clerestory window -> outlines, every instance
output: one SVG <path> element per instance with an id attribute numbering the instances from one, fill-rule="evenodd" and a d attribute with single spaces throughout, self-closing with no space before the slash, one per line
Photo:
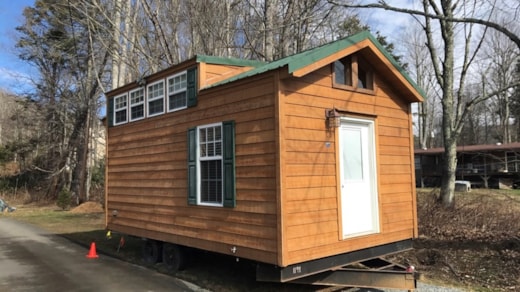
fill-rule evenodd
<path id="1" fill-rule="evenodd" d="M 163 80 L 156 82 L 147 86 L 147 91 L 148 111 L 148 115 L 149 117 L 157 115 L 164 113 L 164 81 Z"/>
<path id="2" fill-rule="evenodd" d="M 127 110 L 128 112 L 127 105 L 127 96 L 128 95 L 125 94 L 118 96 L 117 95 L 114 99 L 114 116 L 113 120 L 115 125 L 122 124 L 127 122 Z"/>
<path id="3" fill-rule="evenodd" d="M 168 78 L 167 84 L 168 82 L 168 112 L 182 109 L 187 108 L 187 72 L 185 71 Z"/>
<path id="4" fill-rule="evenodd" d="M 130 92 L 130 121 L 134 121 L 136 120 L 143 119 L 145 116 L 145 112 L 144 89 L 142 88 L 141 88 L 131 91 Z"/>

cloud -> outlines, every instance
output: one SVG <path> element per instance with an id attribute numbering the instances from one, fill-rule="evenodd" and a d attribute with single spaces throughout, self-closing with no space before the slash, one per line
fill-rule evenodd
<path id="1" fill-rule="evenodd" d="M 391 41 L 398 41 L 401 36 L 401 32 L 415 20 L 408 14 L 385 10 L 383 9 L 369 8 L 359 10 L 360 15 L 365 22 L 368 23 L 374 33 L 378 31 L 385 36 Z M 412 9 L 415 8 L 412 0 L 395 0 L 393 1 L 387 1 L 387 4 L 393 7 Z M 376 1 L 372 0 L 370 1 L 359 1 L 363 4 L 375 3 Z"/>

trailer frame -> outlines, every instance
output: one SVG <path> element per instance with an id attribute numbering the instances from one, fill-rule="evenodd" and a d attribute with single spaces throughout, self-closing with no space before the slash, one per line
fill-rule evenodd
<path id="1" fill-rule="evenodd" d="M 417 288 L 416 282 L 420 278 L 420 274 L 416 272 L 413 266 L 407 267 L 399 264 L 393 263 L 382 257 L 412 249 L 412 240 L 405 240 L 397 242 L 351 252 L 305 262 L 284 267 L 279 267 L 260 263 L 257 264 L 256 277 L 257 281 L 274 282 L 320 285 L 329 286 L 340 286 L 364 288 L 382 288 L 405 289 L 411 291 Z"/>

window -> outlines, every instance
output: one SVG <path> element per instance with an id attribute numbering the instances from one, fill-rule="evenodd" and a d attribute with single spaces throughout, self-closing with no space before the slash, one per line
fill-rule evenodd
<path id="1" fill-rule="evenodd" d="M 365 65 L 359 62 L 358 67 L 358 83 L 356 87 L 371 90 L 375 89 L 374 88 L 373 77 L 373 73 L 365 67 Z"/>
<path id="2" fill-rule="evenodd" d="M 199 173 L 200 171 L 199 179 L 200 183 L 199 198 L 199 203 L 208 204 L 213 204 L 222 205 L 222 128 L 221 123 L 217 125 L 214 125 L 199 127 L 198 132 L 198 150 L 199 148 L 198 156 L 200 168 Z"/>
<path id="3" fill-rule="evenodd" d="M 114 124 L 116 125 L 124 123 L 128 122 L 127 121 L 127 96 L 125 93 L 124 95 L 116 96 L 114 99 Z"/>
<path id="4" fill-rule="evenodd" d="M 350 86 L 352 86 L 351 62 L 350 58 L 346 58 L 339 60 L 334 63 L 335 81 L 338 84 L 342 84 Z"/>
<path id="5" fill-rule="evenodd" d="M 144 108 L 144 89 L 140 88 L 141 89 L 134 90 L 130 92 L 130 121 L 133 121 L 138 120 L 144 118 L 145 113 Z"/>
<path id="6" fill-rule="evenodd" d="M 168 111 L 173 111 L 186 108 L 187 106 L 187 75 L 186 71 L 183 72 L 172 77 L 168 78 Z"/>
<path id="7" fill-rule="evenodd" d="M 148 116 L 153 116 L 158 115 L 164 113 L 164 81 L 162 80 L 155 83 L 148 85 L 147 90 L 148 112 Z"/>
<path id="8" fill-rule="evenodd" d="M 189 129 L 188 134 L 188 204 L 197 205 L 214 206 L 235 207 L 235 186 L 234 147 L 234 121 L 212 124 Z"/>
<path id="9" fill-rule="evenodd" d="M 198 84 L 198 69 L 196 66 L 176 74 L 149 84 L 145 87 L 134 87 L 134 89 L 113 98 L 107 97 L 107 122 L 109 127 L 135 121 L 165 113 L 166 111 L 171 112 L 197 106 Z"/>
<path id="10" fill-rule="evenodd" d="M 352 90 L 359 90 L 372 92 L 374 89 L 374 75 L 373 71 L 368 64 L 364 61 L 362 57 L 355 55 L 353 55 L 334 62 L 333 67 L 334 83 L 334 87 Z"/>

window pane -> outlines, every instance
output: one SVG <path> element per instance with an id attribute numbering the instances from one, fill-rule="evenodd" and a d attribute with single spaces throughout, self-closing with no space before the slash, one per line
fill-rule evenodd
<path id="1" fill-rule="evenodd" d="M 200 147 L 200 157 L 206 157 L 207 155 L 206 144 L 201 144 Z"/>
<path id="2" fill-rule="evenodd" d="M 212 126 L 211 128 L 207 128 L 207 141 L 209 142 L 214 141 L 214 129 Z"/>
<path id="3" fill-rule="evenodd" d="M 345 67 L 343 63 L 339 61 L 336 61 L 335 63 L 334 61 L 335 78 L 335 82 L 339 84 L 345 84 Z"/>
<path id="4" fill-rule="evenodd" d="M 152 99 L 160 97 L 164 95 L 163 86 L 163 82 L 162 82 L 151 85 L 148 88 L 148 99 Z"/>
<path id="5" fill-rule="evenodd" d="M 127 105 L 127 99 L 126 95 L 124 96 L 116 97 L 115 100 L 115 110 L 125 108 Z"/>
<path id="6" fill-rule="evenodd" d="M 220 126 L 218 127 L 213 128 L 215 129 L 215 139 L 216 141 L 221 140 L 221 128 Z"/>
<path id="7" fill-rule="evenodd" d="M 215 142 L 215 155 L 220 156 L 222 156 L 222 142 Z"/>
<path id="8" fill-rule="evenodd" d="M 149 107 L 149 114 L 151 115 L 159 113 L 161 113 L 164 111 L 163 104 L 163 99 L 159 99 L 157 100 L 151 101 L 148 103 Z"/>
<path id="9" fill-rule="evenodd" d="M 142 104 L 140 105 L 139 105 L 131 107 L 131 118 L 132 120 L 144 117 L 144 105 Z"/>
<path id="10" fill-rule="evenodd" d="M 219 160 L 201 161 L 201 189 L 200 198 L 201 202 L 206 203 L 213 203 L 222 204 L 222 172 L 221 168 L 222 162 L 219 158 Z"/>
<path id="11" fill-rule="evenodd" d="M 187 107 L 187 102 L 186 93 L 185 91 L 179 93 L 170 95 L 169 98 L 169 110 L 175 110 L 173 109 L 183 108 Z"/>
<path id="12" fill-rule="evenodd" d="M 343 149 L 343 156 L 345 168 L 344 177 L 345 180 L 363 180 L 363 168 L 362 157 L 363 150 L 361 146 L 362 145 L 361 136 L 361 132 L 356 129 L 348 129 L 345 136 L 344 134 L 342 143 L 345 145 Z"/>
<path id="13" fill-rule="evenodd" d="M 358 69 L 358 87 L 361 88 L 367 88 L 367 74 L 365 70 L 360 67 Z"/>
<path id="14" fill-rule="evenodd" d="M 128 119 L 126 118 L 127 114 L 127 111 L 125 110 L 119 110 L 121 111 L 117 111 L 115 115 L 115 123 L 119 123 L 124 122 Z"/>
<path id="15" fill-rule="evenodd" d="M 144 93 L 142 89 L 139 90 L 134 92 L 131 92 L 130 95 L 130 103 L 131 105 L 140 103 L 144 101 Z"/>

